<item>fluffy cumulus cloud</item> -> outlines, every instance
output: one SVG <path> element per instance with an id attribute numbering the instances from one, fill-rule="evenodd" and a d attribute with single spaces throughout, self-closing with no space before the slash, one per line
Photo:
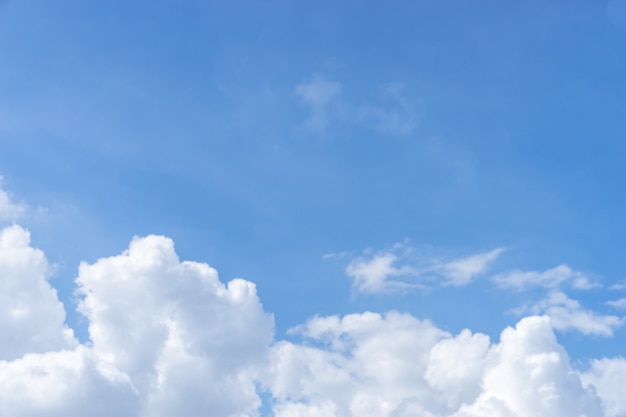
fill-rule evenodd
<path id="1" fill-rule="evenodd" d="M 273 318 L 264 312 L 252 283 L 238 279 L 225 285 L 219 281 L 216 271 L 205 264 L 179 261 L 171 240 L 157 236 L 133 239 L 128 250 L 120 255 L 81 265 L 77 282 L 81 300 L 78 308 L 89 320 L 90 344 L 80 346 L 64 324 L 64 309 L 46 279 L 49 268 L 42 252 L 29 246 L 28 233 L 17 225 L 0 232 L 1 333 L 0 368 L 0 416 L 71 416 L 86 415 L 151 416 L 196 415 L 257 416 L 260 402 L 253 377 L 264 362 L 267 348 L 273 339 Z"/>
<path id="2" fill-rule="evenodd" d="M 99 359 L 87 347 L 79 346 L 75 349 L 55 351 L 39 354 L 26 354 L 21 358 L 11 361 L 0 361 L 0 416 L 30 417 L 43 416 L 60 417 L 89 415 L 98 417 L 119 416 L 137 416 L 139 411 L 139 402 L 131 382 L 127 376 Z"/>
<path id="3" fill-rule="evenodd" d="M 254 415 L 260 403 L 251 375 L 254 365 L 262 362 L 266 348 L 273 340 L 273 318 L 264 312 L 257 296 L 254 284 L 240 279 L 233 280 L 226 285 L 219 281 L 217 272 L 206 264 L 179 261 L 171 240 L 160 236 L 133 239 L 128 250 L 118 256 L 102 259 L 92 265 L 81 264 L 77 280 L 78 291 L 83 297 L 78 309 L 89 319 L 89 332 L 95 354 L 128 376 L 143 402 L 143 416 L 199 415 L 206 414 L 226 416 Z"/>
<path id="4" fill-rule="evenodd" d="M 603 416 L 602 401 L 590 387 L 592 381 L 585 385 L 571 367 L 567 353 L 557 342 L 548 318 L 536 316 L 523 319 L 515 327 L 503 330 L 499 343 L 492 343 L 486 335 L 473 334 L 467 329 L 454 337 L 429 323 L 408 315 L 392 312 L 385 315 L 370 313 L 350 315 L 341 318 L 334 316 L 314 319 L 296 330 L 306 339 L 306 343 L 279 342 L 274 348 L 267 377 L 268 388 L 275 397 L 274 410 L 276 416 L 342 417 L 363 416 L 483 417 L 488 416 L 545 417 Z M 608 394 L 601 397 L 610 405 L 612 397 Z"/>
<path id="5" fill-rule="evenodd" d="M 52 271 L 43 252 L 30 246 L 30 233 L 16 224 L 0 230 L 0 332 L 2 339 L 0 346 L 0 360 L 12 360 L 18 358 L 25 352 L 40 353 L 58 349 L 73 348 L 76 343 L 72 331 L 65 326 L 65 311 L 54 290 L 47 281 Z"/>
<path id="6" fill-rule="evenodd" d="M 328 109 L 331 104 L 341 92 L 341 83 L 330 81 L 320 76 L 316 76 L 311 79 L 300 84 L 296 88 L 295 92 L 305 106 L 309 107 L 310 114 L 306 124 L 309 128 L 321 130 L 325 128 L 328 123 Z"/>
<path id="7" fill-rule="evenodd" d="M 622 358 L 618 358 L 610 359 L 604 358 L 591 361 L 593 362 L 590 370 L 581 376 L 583 383 L 597 392 L 603 400 L 603 405 L 606 417 L 621 417 L 626 416 L 626 397 L 624 390 L 626 379 L 626 359 Z"/>
<path id="8" fill-rule="evenodd" d="M 273 339 L 273 317 L 264 311 L 252 283 L 239 279 L 221 283 L 216 271 L 206 264 L 179 260 L 171 240 L 161 236 L 136 237 L 121 254 L 80 265 L 77 280 L 78 309 L 88 319 L 89 342 L 79 344 L 65 323 L 65 311 L 48 279 L 52 270 L 43 252 L 31 246 L 28 231 L 14 224 L 0 231 L 0 417 L 79 416 L 163 417 L 180 415 L 233 417 L 260 416 L 261 394 L 269 396 L 270 415 L 278 417 L 461 417 L 507 416 L 520 417 L 620 417 L 626 413 L 626 363 L 623 358 L 593 360 L 583 374 L 572 368 L 566 351 L 557 341 L 553 329 L 559 326 L 553 316 L 530 316 L 503 331 L 498 341 L 466 329 L 453 335 L 424 320 L 399 312 L 316 317 L 292 330 L 290 341 Z M 478 271 L 493 253 L 455 263 L 460 270 Z M 392 258 L 379 266 L 384 276 L 394 266 Z M 556 300 L 575 312 L 578 307 L 567 300 Z"/>

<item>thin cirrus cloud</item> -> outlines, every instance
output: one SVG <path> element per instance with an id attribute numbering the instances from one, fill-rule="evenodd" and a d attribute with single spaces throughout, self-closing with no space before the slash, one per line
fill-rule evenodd
<path id="1" fill-rule="evenodd" d="M 614 308 L 619 309 L 626 309 L 626 298 L 622 298 L 620 299 L 611 301 L 607 301 L 606 304 Z"/>
<path id="2" fill-rule="evenodd" d="M 31 246 L 29 231 L 16 224 L 0 229 L 0 282 L 1 288 L 0 415 L 16 417 L 49 416 L 80 416 L 161 417 L 183 415 L 306 417 L 479 417 L 488 416 L 547 417 L 619 417 L 625 413 L 626 366 L 622 357 L 593 359 L 585 371 L 572 368 L 567 353 L 554 336 L 554 320 L 546 316 L 523 317 L 515 326 L 504 329 L 496 342 L 487 335 L 466 329 L 455 335 L 445 331 L 428 321 L 395 310 L 382 314 L 370 312 L 314 317 L 292 330 L 292 341 L 275 339 L 273 316 L 263 309 L 254 284 L 239 278 L 225 284 L 208 264 L 179 260 L 171 239 L 156 235 L 133 238 L 128 248 L 119 254 L 80 265 L 76 282 L 78 309 L 88 321 L 89 343 L 79 343 L 65 323 L 65 310 L 49 280 L 52 270 L 43 252 Z M 486 255 L 437 264 L 437 270 L 475 272 L 497 255 Z M 262 394 L 269 399 L 262 414 Z"/>
<path id="3" fill-rule="evenodd" d="M 339 82 L 330 80 L 320 75 L 316 75 L 296 85 L 295 92 L 302 105 L 309 109 L 309 114 L 304 124 L 307 128 L 317 131 L 322 131 L 335 123 L 360 126 L 364 126 L 380 133 L 397 134 L 403 135 L 411 133 L 417 125 L 418 119 L 414 105 L 405 98 L 402 93 L 404 85 L 400 83 L 394 83 L 385 87 L 382 91 L 378 102 L 374 103 L 369 102 L 356 104 L 342 98 L 343 85 Z"/>
<path id="4" fill-rule="evenodd" d="M 557 288 L 566 285 L 574 289 L 585 290 L 591 289 L 600 286 L 595 282 L 582 272 L 573 270 L 568 266 L 563 264 L 556 267 L 541 272 L 535 271 L 526 271 L 516 270 L 502 274 L 496 275 L 493 279 L 495 283 L 501 287 L 520 291 L 535 287 L 552 288 Z"/>
<path id="5" fill-rule="evenodd" d="M 481 253 L 446 261 L 437 258 L 415 259 L 413 255 L 414 249 L 408 248 L 401 254 L 394 253 L 403 245 L 395 245 L 395 251 L 385 251 L 357 257 L 351 260 L 344 271 L 352 280 L 353 290 L 362 293 L 386 293 L 405 290 L 413 288 L 427 288 L 433 284 L 444 286 L 466 286 L 475 278 L 485 273 L 493 262 L 504 252 L 505 248 L 497 248 L 488 252 Z"/>

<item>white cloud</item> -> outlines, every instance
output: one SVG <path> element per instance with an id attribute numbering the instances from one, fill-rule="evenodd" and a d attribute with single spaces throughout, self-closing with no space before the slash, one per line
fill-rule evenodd
<path id="1" fill-rule="evenodd" d="M 592 360 L 591 367 L 588 372 L 582 374 L 581 378 L 585 386 L 592 387 L 596 391 L 602 402 L 605 417 L 621 417 L 626 416 L 626 396 L 624 392 L 624 387 L 626 387 L 626 359 L 620 358 L 609 359 L 605 358 Z"/>
<path id="2" fill-rule="evenodd" d="M 553 291 L 545 298 L 530 306 L 523 307 L 518 311 L 522 313 L 541 314 L 545 314 L 550 317 L 552 325 L 555 329 L 563 331 L 574 330 L 579 331 L 584 334 L 608 337 L 613 335 L 614 329 L 619 327 L 624 324 L 625 319 L 612 315 L 602 315 L 591 310 L 583 308 L 578 301 L 572 299 L 560 291 Z"/>
<path id="3" fill-rule="evenodd" d="M 622 280 L 618 282 L 609 287 L 610 290 L 622 290 L 626 289 L 626 280 Z"/>
<path id="4" fill-rule="evenodd" d="M 483 391 L 471 405 L 463 405 L 455 416 L 474 416 L 478 417 L 495 415 L 525 417 L 542 416 L 561 417 L 574 416 L 602 416 L 598 402 L 592 392 L 583 388 L 579 378 L 570 367 L 568 355 L 558 343 L 546 317 L 529 317 L 520 321 L 515 328 L 507 328 L 502 333 L 499 344 L 492 347 L 482 382 Z"/>
<path id="5" fill-rule="evenodd" d="M 297 96 L 301 99 L 304 104 L 310 108 L 311 112 L 307 120 L 306 125 L 313 129 L 322 130 L 328 125 L 328 107 L 333 100 L 341 93 L 341 84 L 337 82 L 327 80 L 320 76 L 314 76 L 313 78 L 298 85 L 295 90 Z"/>
<path id="6" fill-rule="evenodd" d="M 397 244 L 392 251 L 384 251 L 355 258 L 346 266 L 346 273 L 353 281 L 353 287 L 356 291 L 364 293 L 378 293 L 391 292 L 413 288 L 427 288 L 427 284 L 433 281 L 442 286 L 462 286 L 467 285 L 475 278 L 486 272 L 491 264 L 505 249 L 498 248 L 488 252 L 473 255 L 449 261 L 443 261 L 437 258 L 415 259 L 414 248 L 406 248 L 401 244 Z M 397 254 L 401 249 L 405 249 L 403 253 Z"/>
<path id="7" fill-rule="evenodd" d="M 498 258 L 500 254 L 504 252 L 505 248 L 498 248 L 488 252 L 474 255 L 441 264 L 434 269 L 439 270 L 444 278 L 444 285 L 460 286 L 467 285 L 475 276 L 485 273 L 490 264 Z"/>
<path id="8" fill-rule="evenodd" d="M 425 379 L 431 387 L 438 391 L 440 400 L 450 409 L 455 409 L 464 403 L 470 402 L 477 397 L 481 389 L 481 381 L 487 353 L 490 346 L 490 340 L 488 336 L 481 334 L 473 334 L 465 328 L 457 337 L 443 339 L 431 348 L 428 366 L 425 373 Z"/>
<path id="9" fill-rule="evenodd" d="M 10 195 L 4 190 L 0 187 L 0 222 L 7 221 L 14 221 L 18 219 L 26 210 L 26 206 L 19 204 L 15 204 L 11 199 Z M 2 183 L 2 178 L 0 175 L 0 186 Z"/>
<path id="10" fill-rule="evenodd" d="M 267 349 L 273 339 L 273 318 L 263 311 L 252 283 L 237 278 L 225 285 L 219 281 L 216 271 L 205 264 L 179 261 L 171 240 L 157 236 L 133 239 L 128 250 L 121 255 L 102 259 L 91 265 L 82 263 L 77 281 L 79 294 L 84 297 L 78 305 L 89 321 L 90 344 L 77 345 L 63 324 L 64 313 L 54 291 L 45 281 L 46 261 L 42 252 L 28 246 L 28 233 L 16 225 L 4 230 L 0 236 L 0 260 L 2 293 L 2 354 L 5 361 L 0 362 L 0 415 L 20 416 L 57 415 L 110 415 L 150 417 L 184 415 L 256 416 L 260 402 L 253 377 L 258 366 L 264 363 Z M 21 320 L 16 326 L 14 316 Z"/>
<path id="11" fill-rule="evenodd" d="M 378 253 L 368 259 L 364 258 L 358 258 L 351 261 L 346 268 L 347 275 L 353 279 L 353 287 L 356 291 L 364 293 L 378 293 L 409 288 L 415 285 L 399 279 L 390 279 L 393 277 L 407 277 L 415 274 L 415 270 L 411 267 L 406 265 L 398 267 L 394 265 L 399 258 L 391 253 Z"/>
<path id="12" fill-rule="evenodd" d="M 626 309 L 626 298 L 622 298 L 620 299 L 606 302 L 606 304 L 612 307 L 619 309 Z"/>
<path id="13" fill-rule="evenodd" d="M 135 238 L 122 254 L 81 265 L 77 280 L 80 309 L 89 321 L 89 344 L 77 344 L 63 323 L 64 311 L 46 279 L 49 266 L 42 252 L 30 246 L 28 232 L 16 225 L 0 232 L 0 272 L 3 351 L 0 361 L 0 415 L 16 417 L 91 415 L 95 416 L 150 417 L 179 415 L 258 416 L 260 403 L 258 385 L 269 393 L 275 417 L 472 417 L 497 416 L 534 417 L 616 417 L 623 414 L 626 404 L 618 388 L 626 384 L 623 358 L 594 361 L 590 370 L 582 375 L 584 385 L 570 365 L 568 355 L 556 340 L 548 317 L 530 317 L 503 331 L 499 343 L 492 343 L 488 336 L 465 330 L 454 336 L 428 322 L 399 312 L 350 314 L 345 316 L 316 317 L 291 332 L 303 342 L 273 341 L 273 318 L 264 312 L 252 283 L 237 278 L 223 285 L 214 269 L 205 264 L 179 260 L 171 240 L 158 236 Z M 20 300 L 29 318 L 18 328 L 10 322 L 11 300 Z M 574 301 L 556 298 L 549 306 L 564 306 L 571 312 L 584 311 Z M 382 262 L 381 271 L 396 268 L 390 260 Z"/>
<path id="14" fill-rule="evenodd" d="M 335 81 L 331 81 L 320 75 L 316 75 L 296 86 L 295 93 L 304 105 L 310 109 L 310 113 L 305 123 L 306 127 L 316 130 L 324 130 L 329 124 L 336 122 L 367 127 L 382 133 L 397 134 L 403 135 L 411 133 L 417 125 L 417 115 L 413 106 L 402 94 L 403 84 L 391 84 L 382 91 L 380 103 L 367 103 L 355 104 L 340 99 L 342 84 Z"/>
<path id="15" fill-rule="evenodd" d="M 28 354 L 14 361 L 0 361 L 0 416 L 31 417 L 44 416 L 48 417 L 85 416 L 109 417 L 107 416 L 133 417 L 138 415 L 138 399 L 127 376 L 99 360 L 87 347 L 80 346 L 73 350 L 53 351 L 41 354 Z"/>
<path id="16" fill-rule="evenodd" d="M 580 272 L 572 270 L 568 265 L 560 265 L 556 267 L 542 272 L 532 271 L 523 271 L 517 270 L 496 276 L 492 279 L 502 288 L 509 288 L 521 291 L 532 287 L 555 288 L 567 283 L 571 288 L 584 290 L 593 288 L 599 286 L 591 281 L 589 277 Z"/>
<path id="17" fill-rule="evenodd" d="M 72 331 L 65 326 L 65 311 L 54 290 L 48 282 L 51 269 L 43 253 L 39 250 L 30 247 L 30 233 L 16 224 L 0 230 L 0 334 L 2 338 L 0 345 L 0 360 L 12 360 L 20 357 L 25 353 L 41 353 L 58 349 L 72 348 L 76 344 Z"/>
<path id="18" fill-rule="evenodd" d="M 384 89 L 382 97 L 386 103 L 380 105 L 368 104 L 362 104 L 354 107 L 352 111 L 356 122 L 370 127 L 382 133 L 401 134 L 410 134 L 418 124 L 417 115 L 411 104 L 401 93 L 404 89 L 404 85 L 396 83 L 391 85 Z"/>
<path id="19" fill-rule="evenodd" d="M 566 352 L 557 342 L 547 317 L 532 317 L 524 319 L 514 328 L 508 328 L 502 333 L 499 344 L 491 344 L 487 336 L 464 331 L 454 337 L 425 321 L 420 321 L 409 315 L 391 312 L 384 316 L 375 313 L 353 314 L 342 318 L 334 316 L 313 319 L 297 330 L 307 339 L 301 344 L 281 342 L 275 346 L 267 376 L 268 389 L 275 398 L 274 409 L 276 416 L 391 417 L 475 417 L 494 416 L 541 417 L 602 416 L 598 400 L 591 391 L 582 386 L 580 379 L 570 366 Z"/>
<path id="20" fill-rule="evenodd" d="M 224 416 L 254 415 L 260 403 L 251 375 L 251 368 L 260 362 L 273 337 L 273 318 L 264 312 L 257 296 L 254 284 L 238 278 L 225 285 L 220 282 L 216 271 L 206 264 L 179 261 L 171 240 L 158 236 L 133 239 L 128 250 L 118 256 L 102 259 L 92 265 L 81 264 L 77 280 L 79 294 L 84 296 L 78 308 L 89 319 L 89 333 L 97 356 L 129 376 L 143 401 L 143 415 L 154 417 L 158 416 L 210 414 Z"/>
<path id="21" fill-rule="evenodd" d="M 353 314 L 340 318 L 335 316 L 312 319 L 298 330 L 310 341 L 322 343 L 323 347 L 317 348 L 285 342 L 278 343 L 274 349 L 266 381 L 272 394 L 276 399 L 276 416 L 287 417 L 287 412 L 296 408 L 302 410 L 300 415 L 316 415 L 319 409 L 332 416 L 389 416 L 407 398 L 419 398 L 428 402 L 431 393 L 423 378 L 428 364 L 428 352 L 439 340 L 447 335 L 427 321 L 418 320 L 409 315 L 391 312 L 384 316 L 375 313 Z"/>

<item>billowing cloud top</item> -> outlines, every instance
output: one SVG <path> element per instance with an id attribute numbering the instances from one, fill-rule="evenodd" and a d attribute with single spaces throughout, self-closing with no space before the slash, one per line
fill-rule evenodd
<path id="1" fill-rule="evenodd" d="M 619 417 L 625 415 L 626 363 L 622 357 L 593 359 L 585 372 L 574 369 L 564 348 L 558 343 L 553 329 L 575 328 L 585 333 L 607 335 L 624 320 L 615 316 L 602 316 L 587 310 L 554 288 L 545 300 L 526 308 L 532 313 L 548 313 L 524 318 L 514 327 L 505 328 L 498 342 L 492 342 L 488 336 L 465 329 L 455 336 L 428 322 L 393 310 L 385 314 L 369 312 L 339 316 L 315 317 L 291 330 L 294 341 L 274 340 L 274 316 L 264 311 L 253 283 L 240 279 L 221 283 L 216 270 L 204 263 L 179 260 L 172 240 L 162 236 L 135 237 L 121 254 L 80 265 L 76 280 L 79 312 L 88 320 L 89 341 L 80 344 L 65 323 L 65 309 L 48 280 L 52 270 L 43 252 L 31 246 L 29 232 L 17 224 L 0 230 L 0 416 L 80 416 L 163 417 L 182 415 L 205 415 L 231 417 L 260 416 L 261 410 L 277 417 L 512 417 Z M 411 284 L 398 278 L 423 274 L 413 265 L 395 265 L 401 258 L 388 251 L 352 261 L 347 270 L 361 290 L 379 291 L 390 285 Z M 474 275 L 481 274 L 504 249 L 444 262 L 431 262 L 428 270 L 441 285 L 466 285 Z M 556 271 L 523 275 L 526 282 L 566 281 L 577 274 L 563 267 Z M 263 406 L 261 393 L 271 400 Z"/>
<path id="2" fill-rule="evenodd" d="M 383 315 L 369 312 L 344 316 L 315 317 L 292 331 L 302 342 L 273 340 L 273 317 L 264 311 L 252 283 L 238 278 L 223 285 L 214 269 L 205 264 L 178 260 L 172 240 L 158 235 L 132 239 L 129 248 L 119 255 L 80 265 L 77 282 L 78 308 L 89 321 L 89 343 L 78 344 L 64 322 L 64 309 L 47 280 L 50 268 L 42 251 L 30 247 L 28 231 L 15 224 L 0 231 L 1 313 L 0 416 L 172 416 L 177 415 L 260 416 L 262 391 L 269 395 L 272 415 L 279 417 L 429 416 L 448 417 L 516 416 L 521 417 L 617 417 L 626 414 L 626 401 L 620 391 L 626 381 L 624 358 L 594 360 L 586 373 L 572 369 L 567 353 L 557 340 L 548 316 L 530 316 L 502 332 L 499 342 L 492 342 L 488 336 L 466 330 L 454 336 L 423 319 L 392 311 Z"/>

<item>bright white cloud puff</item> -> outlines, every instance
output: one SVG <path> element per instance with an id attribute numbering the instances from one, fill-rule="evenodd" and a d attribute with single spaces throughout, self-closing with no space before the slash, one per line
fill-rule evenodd
<path id="1" fill-rule="evenodd" d="M 503 331 L 499 343 L 491 343 L 488 337 L 465 330 L 455 337 L 427 322 L 394 311 L 383 316 L 371 313 L 315 318 L 297 330 L 312 343 L 299 344 L 280 342 L 274 346 L 270 368 L 265 379 L 269 384 L 268 388 L 275 397 L 274 412 L 279 417 L 294 416 L 429 416 L 465 417 L 504 416 L 531 417 L 543 416 L 560 417 L 613 415 L 602 412 L 602 402 L 587 385 L 583 385 L 579 376 L 570 366 L 568 355 L 557 342 L 547 317 L 530 317 Z M 602 395 L 610 401 L 617 389 Z M 609 402 L 603 407 L 612 407 Z"/>
<path id="2" fill-rule="evenodd" d="M 556 267 L 542 272 L 532 271 L 523 271 L 517 270 L 495 276 L 493 279 L 500 287 L 514 289 L 519 291 L 535 287 L 551 288 L 555 288 L 566 285 L 574 289 L 585 290 L 599 286 L 586 275 L 581 272 L 572 270 L 568 265 L 560 265 Z"/>

